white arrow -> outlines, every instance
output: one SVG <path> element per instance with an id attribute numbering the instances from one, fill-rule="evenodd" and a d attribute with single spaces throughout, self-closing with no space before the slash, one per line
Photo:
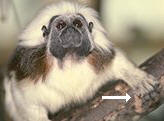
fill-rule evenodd
<path id="1" fill-rule="evenodd" d="M 131 97 L 126 93 L 126 96 L 102 96 L 102 99 L 114 100 L 118 100 L 125 99 L 127 103 Z"/>

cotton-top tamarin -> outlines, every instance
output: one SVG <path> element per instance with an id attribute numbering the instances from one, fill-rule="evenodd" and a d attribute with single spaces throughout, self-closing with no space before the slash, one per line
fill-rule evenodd
<path id="1" fill-rule="evenodd" d="M 152 76 L 139 69 L 126 58 L 110 41 L 105 30 L 98 19 L 98 15 L 96 11 L 78 2 L 63 1 L 58 3 L 55 3 L 45 8 L 27 27 L 22 33 L 19 38 L 20 40 L 8 65 L 6 76 L 4 83 L 6 94 L 5 100 L 6 108 L 11 117 L 16 121 L 49 121 L 47 114 L 49 112 L 55 113 L 64 106 L 73 103 L 79 103 L 84 102 L 93 97 L 98 89 L 103 85 L 112 80 L 122 79 L 123 80 L 134 89 L 139 88 L 138 93 L 142 95 L 153 91 L 156 84 Z"/>

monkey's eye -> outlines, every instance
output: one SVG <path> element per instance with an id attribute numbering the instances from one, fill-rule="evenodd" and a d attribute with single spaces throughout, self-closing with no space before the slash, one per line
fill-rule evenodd
<path id="1" fill-rule="evenodd" d="M 73 21 L 73 25 L 77 27 L 77 28 L 81 28 L 83 26 L 82 22 L 78 19 L 76 19 Z"/>
<path id="2" fill-rule="evenodd" d="M 63 21 L 60 21 L 56 26 L 57 29 L 59 30 L 63 29 L 66 25 L 67 24 Z"/>

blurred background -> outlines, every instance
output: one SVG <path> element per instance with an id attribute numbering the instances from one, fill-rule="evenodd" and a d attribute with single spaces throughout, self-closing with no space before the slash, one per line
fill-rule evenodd
<path id="1" fill-rule="evenodd" d="M 102 22 L 108 31 L 111 42 L 112 41 L 128 54 L 127 55 L 136 63 L 140 64 L 148 58 L 157 52 L 162 48 L 164 48 L 164 0 L 80 0 L 82 1 L 86 1 L 94 8 L 98 11 L 101 17 Z M 0 69 L 6 63 L 9 57 L 16 45 L 18 41 L 18 36 L 20 33 L 38 12 L 42 8 L 46 5 L 58 0 L 0 0 Z M 164 114 L 164 107 L 161 107 L 159 110 L 154 112 L 143 120 L 147 119 L 147 121 L 164 121 L 164 116 L 161 115 Z"/>

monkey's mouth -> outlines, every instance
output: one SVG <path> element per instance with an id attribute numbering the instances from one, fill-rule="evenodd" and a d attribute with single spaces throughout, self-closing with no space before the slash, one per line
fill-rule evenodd
<path id="1" fill-rule="evenodd" d="M 64 48 L 77 48 L 81 46 L 82 42 L 81 34 L 78 30 L 73 27 L 69 27 L 65 29 L 64 29 L 61 35 L 60 34 L 61 44 L 63 47 Z"/>

